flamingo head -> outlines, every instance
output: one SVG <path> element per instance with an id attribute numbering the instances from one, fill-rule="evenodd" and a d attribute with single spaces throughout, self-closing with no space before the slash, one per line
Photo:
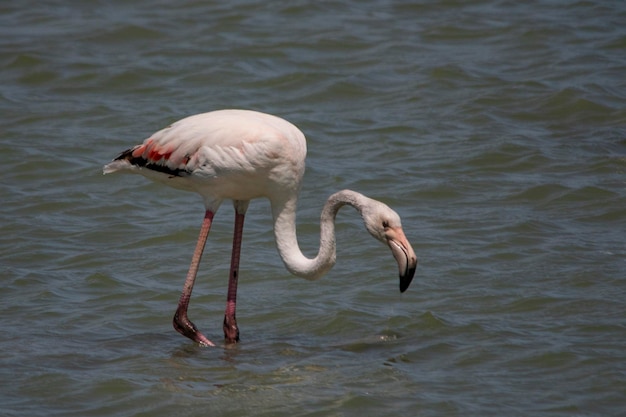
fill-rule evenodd
<path id="1" fill-rule="evenodd" d="M 408 288 L 414 276 L 417 264 L 417 257 L 411 245 L 405 235 L 403 231 L 399 215 L 389 207 L 383 203 L 376 200 L 369 199 L 368 203 L 362 207 L 361 214 L 367 230 L 373 237 L 389 246 L 398 265 L 400 282 L 400 291 L 403 292 Z"/>

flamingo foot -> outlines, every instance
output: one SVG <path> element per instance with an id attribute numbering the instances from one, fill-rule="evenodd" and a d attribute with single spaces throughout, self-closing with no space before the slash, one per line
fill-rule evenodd
<path id="1" fill-rule="evenodd" d="M 202 346 L 211 347 L 216 345 L 213 343 L 200 332 L 195 325 L 195 324 L 188 319 L 186 312 L 180 310 L 180 309 L 176 311 L 173 320 L 173 326 L 176 331 L 185 336 L 198 343 Z"/>
<path id="2" fill-rule="evenodd" d="M 239 335 L 239 331 L 234 314 L 230 315 L 226 314 L 224 318 L 223 331 L 224 329 L 224 335 L 227 343 L 236 343 L 240 341 Z"/>

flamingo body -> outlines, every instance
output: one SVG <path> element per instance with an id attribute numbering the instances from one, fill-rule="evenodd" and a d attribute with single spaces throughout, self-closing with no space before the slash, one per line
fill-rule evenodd
<path id="1" fill-rule="evenodd" d="M 199 192 L 203 197 L 206 205 L 216 210 L 224 199 L 247 200 L 264 197 L 271 200 L 297 192 L 305 169 L 306 141 L 301 131 L 289 122 L 275 116 L 247 110 L 221 110 L 187 117 L 155 133 L 141 144 L 126 151 L 116 160 L 105 166 L 104 174 L 119 171 L 137 172 L 153 180 L 181 189 Z"/>
<path id="2" fill-rule="evenodd" d="M 322 211 L 320 227 L 320 248 L 316 257 L 310 259 L 303 255 L 299 248 L 296 234 L 295 217 L 298 194 L 305 167 L 306 141 L 303 133 L 294 125 L 278 117 L 249 110 L 220 110 L 187 117 L 155 133 L 141 144 L 126 150 L 104 168 L 103 173 L 124 172 L 139 173 L 153 180 L 176 188 L 199 193 L 203 198 L 206 210 L 199 237 L 174 319 L 174 326 L 177 331 L 202 345 L 213 345 L 187 317 L 188 306 L 200 261 L 215 213 L 225 199 L 233 200 L 235 211 L 235 225 L 224 330 L 226 342 L 238 342 L 239 330 L 236 323 L 235 312 L 241 243 L 244 218 L 250 200 L 262 197 L 268 198 L 271 202 L 275 238 L 279 254 L 287 269 L 293 274 L 309 279 L 317 279 L 326 273 L 335 263 L 334 219 L 337 212 L 343 205 L 351 205 L 359 211 L 368 232 L 378 240 L 388 245 L 398 264 L 401 293 L 408 288 L 416 268 L 417 258 L 401 227 L 400 217 L 385 204 L 348 189 L 330 195 Z"/>

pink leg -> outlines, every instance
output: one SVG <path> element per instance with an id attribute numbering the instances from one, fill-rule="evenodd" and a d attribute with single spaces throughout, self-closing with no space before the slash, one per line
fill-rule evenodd
<path id="1" fill-rule="evenodd" d="M 227 300 L 223 327 L 225 338 L 227 343 L 235 343 L 239 341 L 239 330 L 236 321 L 236 302 L 237 288 L 239 273 L 239 263 L 240 259 L 242 235 L 244 220 L 244 215 L 236 211 L 235 219 L 235 223 L 229 280 Z"/>
<path id="2" fill-rule="evenodd" d="M 190 298 L 204 248 L 210 229 L 214 213 L 208 210 L 205 214 L 197 243 L 183 289 L 173 321 L 173 325 L 176 330 L 183 335 L 193 340 L 203 346 L 215 346 L 210 340 L 206 338 L 188 318 L 187 314 Z"/>

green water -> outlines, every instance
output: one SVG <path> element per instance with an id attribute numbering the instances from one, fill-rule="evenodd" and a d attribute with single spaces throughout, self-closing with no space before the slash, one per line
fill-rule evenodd
<path id="1" fill-rule="evenodd" d="M 364 1 L 292 2 L 150 2 L 140 1 L 5 2 L 0 8 L 0 162 L 4 168 L 0 188 L 0 414 L 4 416 L 518 416 L 620 416 L 626 408 L 626 244 L 626 4 L 616 1 L 453 2 Z M 220 344 L 233 221 L 231 205 L 224 204 L 215 219 L 191 303 L 190 317 L 218 347 L 202 349 L 176 333 L 170 325 L 203 215 L 201 198 L 130 176 L 101 176 L 101 167 L 120 152 L 179 118 L 220 108 L 249 108 L 279 115 L 299 126 L 308 138 L 309 153 L 298 215 L 299 244 L 309 256 L 317 252 L 319 212 L 327 195 L 347 187 L 384 201 L 398 211 L 421 264 L 408 292 L 399 294 L 396 265 L 387 249 L 370 238 L 357 215 L 347 208 L 338 214 L 338 263 L 324 279 L 312 283 L 287 274 L 275 250 L 268 202 L 254 201 L 246 219 L 237 314 L 242 341 L 237 347 Z"/>

